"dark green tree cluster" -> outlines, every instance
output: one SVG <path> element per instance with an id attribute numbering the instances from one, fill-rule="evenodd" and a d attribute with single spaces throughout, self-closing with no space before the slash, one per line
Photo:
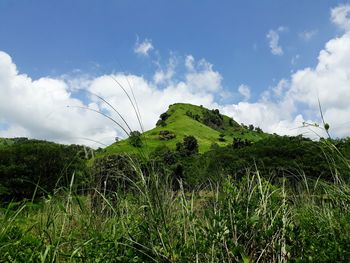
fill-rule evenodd
<path id="1" fill-rule="evenodd" d="M 214 129 L 219 130 L 221 129 L 224 124 L 223 116 L 220 113 L 218 109 L 214 109 L 216 110 L 203 110 L 203 123 L 208 126 Z"/>
<path id="2" fill-rule="evenodd" d="M 237 149 L 252 145 L 252 142 L 246 139 L 237 138 L 233 138 L 232 148 Z"/>
<path id="3" fill-rule="evenodd" d="M 226 134 L 220 133 L 219 137 L 219 141 L 223 142 L 227 140 L 225 138 L 224 139 L 225 135 Z"/>
<path id="4" fill-rule="evenodd" d="M 343 158 L 350 158 L 350 139 L 331 142 L 327 140 L 319 142 L 313 141 L 299 136 L 295 137 L 281 136 L 275 135 L 264 140 L 253 143 L 249 141 L 236 138 L 231 146 L 227 147 L 220 147 L 214 143 L 210 151 L 203 154 L 187 154 L 192 151 L 185 150 L 184 143 L 178 144 L 176 152 L 169 149 L 158 156 L 161 163 L 168 168 L 175 174 L 182 176 L 185 186 L 191 188 L 208 181 L 220 181 L 224 175 L 230 175 L 238 180 L 246 174 L 247 169 L 259 170 L 262 175 L 269 178 L 273 176 L 275 181 L 280 180 L 277 178 L 286 177 L 291 182 L 295 182 L 301 179 L 303 174 L 312 179 L 322 178 L 320 179 L 331 181 L 335 179 L 336 171 L 349 171 L 345 166 L 344 159 L 334 157 L 339 156 L 338 151 L 342 153 Z M 188 147 L 191 143 L 187 143 Z"/>
<path id="5" fill-rule="evenodd" d="M 170 149 L 165 146 L 157 148 L 150 156 L 150 161 L 155 168 L 161 171 L 165 174 L 169 174 L 172 179 L 172 185 L 174 190 L 179 189 L 179 181 L 181 180 L 186 185 L 194 185 L 198 180 L 197 176 L 190 178 L 185 178 L 186 175 L 188 175 L 186 171 L 188 168 L 198 156 L 198 144 L 197 139 L 193 136 L 186 136 L 182 142 L 177 143 L 175 151 Z"/>
<path id="6" fill-rule="evenodd" d="M 74 172 L 75 176 L 75 186 L 79 188 L 89 181 L 86 175 L 85 154 L 83 147 L 75 145 L 68 146 L 44 141 L 21 139 L 15 140 L 13 144 L 8 146 L 0 147 L 0 200 L 20 200 L 24 198 L 32 198 L 34 194 L 38 197 L 51 193 L 56 189 L 62 186 L 68 186 Z"/>
<path id="7" fill-rule="evenodd" d="M 232 128 L 234 125 L 234 121 L 231 117 L 229 120 L 229 124 Z"/>
<path id="8" fill-rule="evenodd" d="M 186 156 L 190 156 L 194 154 L 198 153 L 198 144 L 197 140 L 194 136 L 190 135 L 189 136 L 185 136 L 182 143 L 180 142 L 178 142 L 176 146 L 176 150 L 181 154 Z"/>
<path id="9" fill-rule="evenodd" d="M 158 121 L 157 120 L 156 126 L 159 127 L 157 126 L 162 126 L 162 127 L 166 126 L 166 120 L 171 116 L 166 112 L 165 112 L 161 114 Z"/>
<path id="10" fill-rule="evenodd" d="M 141 133 L 138 131 L 131 131 L 129 137 L 129 141 L 130 145 L 134 146 L 132 147 L 136 147 L 138 148 L 142 146 Z"/>
<path id="11" fill-rule="evenodd" d="M 200 116 L 198 114 L 194 114 L 190 111 L 188 111 L 187 110 L 186 115 L 197 121 L 200 121 Z"/>

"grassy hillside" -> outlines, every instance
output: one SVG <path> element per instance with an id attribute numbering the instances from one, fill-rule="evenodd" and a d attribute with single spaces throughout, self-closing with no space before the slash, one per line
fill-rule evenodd
<path id="1" fill-rule="evenodd" d="M 171 149 L 175 149 L 177 143 L 182 141 L 184 137 L 190 135 L 195 136 L 199 144 L 199 152 L 202 153 L 208 151 L 213 143 L 217 143 L 220 147 L 232 144 L 233 138 L 237 138 L 246 139 L 250 141 L 255 142 L 270 136 L 268 134 L 249 129 L 240 125 L 231 118 L 203 107 L 189 104 L 177 103 L 169 106 L 168 112 L 161 115 L 165 116 L 164 120 L 160 120 L 155 128 L 145 132 L 142 136 L 143 146 L 138 148 L 131 145 L 129 139 L 117 142 L 104 149 L 103 155 L 122 152 L 135 153 L 143 152 L 147 155 L 159 147 L 166 146 Z M 167 140 L 162 139 L 160 135 L 160 131 L 168 131 L 177 137 Z M 220 122 L 219 125 L 212 123 L 216 121 Z M 220 134 L 225 136 L 220 140 Z"/>

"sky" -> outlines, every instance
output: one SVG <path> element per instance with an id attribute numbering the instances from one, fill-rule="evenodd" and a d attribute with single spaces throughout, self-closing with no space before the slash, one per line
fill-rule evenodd
<path id="1" fill-rule="evenodd" d="M 350 1 L 289 1 L 285 0 L 247 1 L 119 1 L 113 0 L 97 1 L 87 0 L 35 1 L 0 0 L 0 137 L 25 137 L 50 140 L 63 143 L 79 143 L 95 147 L 113 142 L 116 137 L 126 138 L 125 132 L 111 120 L 93 111 L 99 111 L 123 125 L 119 113 L 129 124 L 132 130 L 145 130 L 153 128 L 159 116 L 171 103 L 184 102 L 214 108 L 242 123 L 255 125 L 270 133 L 293 135 L 302 134 L 307 137 L 318 138 L 324 134 L 318 101 L 321 105 L 325 121 L 330 124 L 330 133 L 334 138 L 348 137 L 350 133 Z M 137 105 L 141 114 L 142 126 L 138 123 L 134 108 L 127 96 Z M 105 103 L 99 96 L 112 105 L 118 113 Z"/>

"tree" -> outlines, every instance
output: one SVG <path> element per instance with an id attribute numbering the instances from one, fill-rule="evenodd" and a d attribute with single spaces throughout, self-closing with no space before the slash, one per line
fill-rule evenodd
<path id="1" fill-rule="evenodd" d="M 221 133 L 219 136 L 219 141 L 223 142 L 226 141 L 224 137 L 225 137 L 225 134 Z"/>
<path id="2" fill-rule="evenodd" d="M 160 115 L 160 119 L 164 121 L 170 116 L 167 112 L 165 112 Z"/>
<path id="3" fill-rule="evenodd" d="M 135 147 L 141 147 L 142 145 L 141 137 L 141 133 L 138 131 L 132 131 L 131 133 L 130 131 L 129 142 L 130 144 Z"/>
<path id="4" fill-rule="evenodd" d="M 194 136 L 190 135 L 191 136 L 185 136 L 183 141 L 184 149 L 188 154 L 186 155 L 190 155 L 198 152 L 198 144 L 197 140 Z"/>
<path id="5" fill-rule="evenodd" d="M 157 120 L 156 126 L 159 127 L 157 126 L 162 126 L 162 127 L 166 126 L 166 119 L 168 119 L 170 115 L 166 112 L 165 112 L 161 114 L 158 121 Z"/>
<path id="6" fill-rule="evenodd" d="M 233 124 L 233 119 L 231 117 L 229 120 L 229 124 L 232 128 Z"/>
<path id="7" fill-rule="evenodd" d="M 255 127 L 255 131 L 259 133 L 263 133 L 262 129 L 259 127 Z"/>
<path id="8" fill-rule="evenodd" d="M 203 118 L 202 122 L 206 125 L 212 128 L 217 130 L 221 128 L 224 124 L 223 117 L 219 112 L 219 110 L 215 109 L 217 110 L 210 110 L 212 111 L 206 110 L 204 110 L 203 113 Z"/>
<path id="9" fill-rule="evenodd" d="M 31 199 L 33 196 L 38 197 L 53 193 L 56 188 L 69 185 L 71 179 L 73 174 L 75 175 L 74 188 L 78 189 L 85 188 L 89 181 L 85 173 L 86 165 L 84 147 L 75 145 L 68 146 L 39 140 L 18 139 L 13 139 L 14 143 L 5 147 L 0 147 L 0 201 L 20 200 L 24 198 Z"/>
<path id="10" fill-rule="evenodd" d="M 183 143 L 178 142 L 176 145 L 176 150 L 181 154 L 186 155 L 184 156 L 189 156 L 193 154 L 198 153 L 198 144 L 197 139 L 193 136 L 189 135 L 191 136 L 185 136 L 183 140 Z"/>

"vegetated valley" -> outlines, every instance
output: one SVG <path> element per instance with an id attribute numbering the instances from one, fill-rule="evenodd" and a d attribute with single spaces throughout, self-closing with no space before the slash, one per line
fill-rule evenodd
<path id="1" fill-rule="evenodd" d="M 240 124 L 216 110 L 193 105 L 180 103 L 171 105 L 165 113 L 161 114 L 155 128 L 145 132 L 129 131 L 129 138 L 96 150 L 78 145 L 62 145 L 51 142 L 22 138 L 0 138 L 0 262 L 258 262 L 348 262 L 350 255 L 350 139 L 321 138 L 315 141 L 300 136 L 292 137 L 266 133 L 257 126 Z"/>

